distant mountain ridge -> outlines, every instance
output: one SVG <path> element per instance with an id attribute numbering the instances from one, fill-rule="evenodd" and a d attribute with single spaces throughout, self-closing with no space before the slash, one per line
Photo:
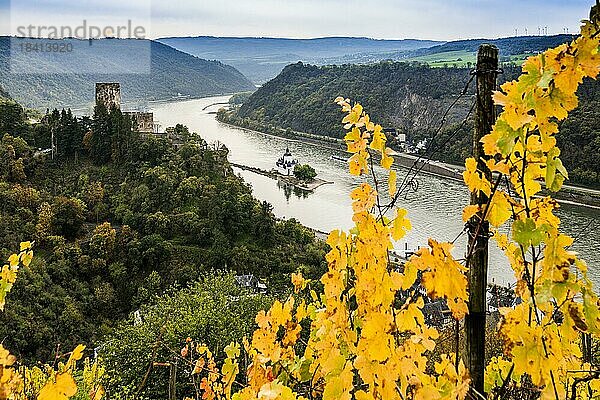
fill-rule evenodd
<path id="1" fill-rule="evenodd" d="M 198 36 L 196 37 L 170 37 L 158 39 L 159 42 L 164 43 L 182 51 L 207 59 L 216 59 L 234 66 L 256 83 L 263 83 L 273 78 L 287 65 L 300 61 L 321 64 L 327 64 L 329 59 L 362 53 L 388 53 L 396 51 L 409 51 L 441 44 L 444 42 L 425 40 L 411 39 L 393 40 L 373 39 L 361 37 L 329 37 L 309 39 L 269 38 L 235 37 L 220 37 Z"/>
<path id="2" fill-rule="evenodd" d="M 242 56 L 254 55 L 283 54 L 288 53 L 303 57 L 328 57 L 346 54 L 357 53 L 375 49 L 380 50 L 387 50 L 394 48 L 405 50 L 411 50 L 441 44 L 445 42 L 415 39 L 401 39 L 397 40 L 375 39 L 364 37 L 327 37 L 307 39 L 276 38 L 262 37 L 229 37 L 198 36 L 194 37 L 169 37 L 158 39 L 158 41 L 166 44 L 179 42 L 181 44 L 188 42 L 188 46 L 192 46 L 197 50 L 202 49 L 207 52 L 207 56 L 221 56 L 234 49 Z"/>
<path id="3" fill-rule="evenodd" d="M 388 60 L 395 61 L 412 61 L 428 64 L 435 67 L 448 66 L 467 67 L 475 63 L 477 48 L 484 43 L 495 44 L 499 49 L 502 62 L 511 62 L 520 63 L 526 56 L 573 40 L 575 35 L 562 34 L 550 36 L 522 36 L 493 39 L 469 39 L 446 42 L 429 47 L 412 50 L 383 53 L 361 53 L 331 58 L 327 60 L 329 64 L 370 64 L 380 61 Z M 318 65 L 323 65 L 323 63 L 314 63 Z"/>
<path id="4" fill-rule="evenodd" d="M 51 57 L 32 58 L 31 67 L 35 69 L 36 74 L 14 74 L 10 72 L 10 37 L 0 37 L 0 83 L 13 98 L 26 106 L 37 108 L 75 106 L 93 103 L 95 82 L 102 81 L 115 81 L 121 83 L 124 102 L 130 102 L 167 99 L 184 96 L 189 97 L 198 97 L 254 90 L 254 85 L 235 68 L 217 61 L 204 60 L 155 41 L 143 41 L 148 44 L 149 58 L 148 66 L 145 71 L 133 71 L 146 73 L 127 73 L 127 66 L 136 64 L 134 48 L 139 48 L 140 42 L 135 39 L 102 39 L 91 42 L 74 39 L 64 39 L 56 42 L 73 44 L 74 48 L 72 52 Z M 97 71 L 92 73 L 80 73 L 76 71 Z"/>

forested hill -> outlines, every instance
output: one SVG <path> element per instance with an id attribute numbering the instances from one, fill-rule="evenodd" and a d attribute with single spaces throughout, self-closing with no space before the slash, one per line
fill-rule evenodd
<path id="1" fill-rule="evenodd" d="M 0 314 L 0 336 L 2 344 L 27 360 L 53 360 L 56 347 L 73 348 L 78 342 L 92 348 L 111 342 L 120 350 L 132 351 L 133 347 L 114 341 L 113 328 L 125 321 L 132 312 L 153 303 L 156 295 L 172 295 L 182 288 L 226 273 L 251 274 L 266 281 L 270 295 L 288 292 L 289 273 L 301 267 L 307 276 L 318 278 L 324 271 L 325 243 L 317 241 L 313 232 L 291 219 L 280 221 L 273 215 L 272 206 L 253 197 L 250 186 L 234 173 L 227 159 L 228 149 L 221 145 L 210 145 L 181 124 L 169 129 L 183 144 L 176 150 L 166 138 L 144 138 L 132 130 L 131 120 L 118 110 L 110 112 L 98 105 L 92 117 L 75 118 L 69 110 L 49 112 L 38 123 L 30 124 L 24 109 L 11 99 L 0 102 L 0 257 L 5 261 L 22 240 L 35 241 L 35 257 L 31 267 L 19 270 L 19 279 L 8 296 L 11 306 Z M 171 346 L 177 346 L 181 336 L 200 337 L 209 342 L 234 331 L 237 340 L 250 333 L 257 310 L 215 312 L 207 317 L 223 321 L 226 315 L 228 327 L 201 331 L 199 321 L 204 321 L 205 303 L 190 305 L 184 292 L 182 302 L 163 311 L 171 317 L 190 309 L 195 318 L 179 330 L 168 328 Z M 113 383 L 128 376 L 129 383 L 141 376 L 148 364 L 145 353 L 128 359 L 128 369 L 118 365 L 110 375 Z M 157 333 L 138 328 L 137 336 L 117 340 L 139 340 L 139 334 L 155 341 Z M 57 145 L 53 158 L 35 150 L 49 147 L 52 135 Z M 157 326 L 160 331 L 167 321 L 162 318 Z M 143 398 L 167 398 L 162 393 Z M 185 322 L 176 317 L 169 321 L 178 324 Z M 125 391 L 124 383 L 114 390 Z M 168 385 L 154 385 L 164 391 Z"/>
<path id="2" fill-rule="evenodd" d="M 419 49 L 409 52 L 397 53 L 398 58 L 410 58 L 410 57 L 436 54 L 453 51 L 460 51 L 477 52 L 478 47 L 484 43 L 488 43 L 496 45 L 502 55 L 514 55 L 530 53 L 537 53 L 570 41 L 574 39 L 576 35 L 560 34 L 562 35 L 542 36 L 523 36 L 494 39 L 474 39 L 453 41 L 427 48 Z M 393 56 L 389 58 L 397 58 Z"/>
<path id="3" fill-rule="evenodd" d="M 447 108 L 460 94 L 470 78 L 469 68 L 431 68 L 425 65 L 393 62 L 383 62 L 371 65 L 354 65 L 319 67 L 299 63 L 286 67 L 280 75 L 259 89 L 233 114 L 220 116 L 230 122 L 254 129 L 275 131 L 281 128 L 340 138 L 345 134 L 340 123 L 341 113 L 332 100 L 341 95 L 361 102 L 369 112 L 373 119 L 387 127 L 394 127 L 407 134 L 409 144 L 414 146 L 428 141 L 438 127 Z M 581 105 L 563 125 L 559 143 L 563 149 L 563 160 L 571 172 L 571 183 L 600 186 L 600 89 L 599 83 L 586 82 L 580 90 Z M 471 122 L 455 133 L 460 121 L 466 116 L 473 103 L 473 84 L 467 95 L 460 98 L 447 116 L 437 143 L 443 143 L 453 135 L 434 157 L 443 161 L 459 163 L 470 153 Z M 505 66 L 500 81 L 514 78 L 521 72 L 519 67 Z"/>
<path id="4" fill-rule="evenodd" d="M 129 39 L 104 39 L 91 42 L 72 39 L 52 41 L 58 44 L 68 44 L 73 46 L 72 51 L 50 55 L 33 52 L 18 57 L 17 66 L 21 72 L 35 72 L 26 74 L 16 73 L 11 68 L 10 37 L 0 37 L 0 81 L 6 91 L 23 105 L 38 108 L 72 106 L 92 103 L 94 98 L 94 83 L 98 81 L 114 81 L 121 82 L 124 101 L 167 99 L 177 96 L 197 97 L 251 90 L 255 88 L 250 81 L 234 68 L 217 61 L 207 61 L 177 50 L 158 42 Z M 21 51 L 17 45 L 12 50 L 17 53 Z M 39 43 L 31 38 L 26 42 Z"/>
<path id="5" fill-rule="evenodd" d="M 368 109 L 372 117 L 386 126 L 393 126 L 408 132 L 419 131 L 428 127 L 433 128 L 450 102 L 461 93 L 470 76 L 468 70 L 456 68 L 431 68 L 427 66 L 395 62 L 383 62 L 372 65 L 352 65 L 319 67 L 300 63 L 287 66 L 280 75 L 260 88 L 242 106 L 236 116 L 297 131 L 341 138 L 345 134 L 341 125 L 339 107 L 332 102 L 339 94 L 360 102 Z M 448 121 L 457 121 L 467 114 L 471 103 L 469 96 L 465 96 L 455 107 L 448 117 Z"/>
<path id="6" fill-rule="evenodd" d="M 333 58 L 345 57 L 361 53 L 388 53 L 398 51 L 408 51 L 431 46 L 442 43 L 434 41 L 410 39 L 398 40 L 377 40 L 368 38 L 340 37 L 332 37 L 308 39 L 268 38 L 234 37 L 202 37 L 174 37 L 159 39 L 159 41 L 196 56 L 209 59 L 216 59 L 234 66 L 256 83 L 262 83 L 274 77 L 288 64 L 300 61 L 322 64 Z"/>

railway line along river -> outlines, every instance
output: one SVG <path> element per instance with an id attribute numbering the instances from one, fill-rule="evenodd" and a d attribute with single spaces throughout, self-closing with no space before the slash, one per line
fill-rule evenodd
<path id="1" fill-rule="evenodd" d="M 151 107 L 156 119 L 165 127 L 183 123 L 210 143 L 218 141 L 227 146 L 230 151 L 229 158 L 231 162 L 269 171 L 287 147 L 300 162 L 309 164 L 317 171 L 319 178 L 335 183 L 320 187 L 312 193 L 297 192 L 266 176 L 239 169 L 234 169 L 252 186 L 255 197 L 273 204 L 275 215 L 281 218 L 294 218 L 306 226 L 321 231 L 328 232 L 335 228 L 347 230 L 353 225 L 349 193 L 360 180 L 347 172 L 347 164 L 339 159 L 348 155 L 330 147 L 266 135 L 221 124 L 216 119 L 214 113 L 220 106 L 211 104 L 228 102 L 228 96 L 162 103 L 153 103 Z M 427 239 L 431 237 L 439 241 L 454 241 L 464 228 L 461 216 L 462 209 L 469 199 L 466 187 L 459 181 L 423 174 L 418 176 L 418 188 L 408 191 L 400 200 L 398 205 L 407 209 L 414 229 L 397 246 L 400 251 L 407 245 L 412 248 L 427 245 Z M 588 263 L 590 276 L 596 285 L 600 284 L 600 210 L 571 204 L 563 204 L 558 213 L 562 220 L 562 229 L 576 239 L 573 248 Z M 515 279 L 504 256 L 491 240 L 489 280 L 502 284 L 512 283 Z M 466 238 L 463 234 L 456 242 L 456 257 L 461 258 L 465 254 Z M 407 170 L 399 169 L 398 173 L 400 182 Z"/>

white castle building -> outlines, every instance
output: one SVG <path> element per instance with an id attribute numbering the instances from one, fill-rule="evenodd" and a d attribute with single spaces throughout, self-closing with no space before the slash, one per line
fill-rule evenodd
<path id="1" fill-rule="evenodd" d="M 299 162 L 295 159 L 294 159 L 288 147 L 283 156 L 277 160 L 276 164 L 277 170 L 280 174 L 287 176 L 293 175 L 294 168 Z"/>

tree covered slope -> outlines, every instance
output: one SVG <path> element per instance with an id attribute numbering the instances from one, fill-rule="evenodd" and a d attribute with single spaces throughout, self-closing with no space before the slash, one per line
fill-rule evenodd
<path id="1" fill-rule="evenodd" d="M 69 110 L 49 112 L 39 123 L 30 124 L 24 111 L 14 100 L 0 103 L 0 257 L 7 261 L 10 251 L 26 240 L 35 241 L 35 259 L 30 268 L 20 269 L 18 281 L 9 295 L 10 308 L 0 314 L 0 336 L 4 345 L 13 349 L 24 359 L 46 360 L 53 356 L 56 346 L 71 348 L 77 343 L 83 343 L 91 348 L 98 346 L 114 328 L 134 311 L 154 300 L 154 296 L 170 292 L 221 273 L 250 274 L 266 280 L 271 294 L 287 291 L 290 273 L 301 267 L 307 276 L 319 277 L 323 272 L 326 244 L 316 240 L 314 233 L 292 219 L 281 221 L 274 216 L 271 204 L 254 199 L 250 186 L 234 173 L 227 159 L 228 151 L 224 146 L 210 145 L 181 125 L 172 128 L 181 135 L 184 144 L 177 150 L 164 138 L 144 138 L 132 130 L 130 119 L 117 110 L 110 113 L 103 107 L 97 107 L 93 117 L 76 118 Z M 38 154 L 37 147 L 48 148 L 52 133 L 58 146 L 54 159 Z"/>
<path id="2" fill-rule="evenodd" d="M 472 83 L 466 94 L 458 99 L 470 77 L 470 70 L 466 68 L 431 68 L 425 65 L 393 62 L 383 62 L 370 65 L 353 65 L 318 67 L 300 63 L 288 66 L 280 75 L 260 88 L 235 112 L 224 117 L 232 123 L 255 129 L 283 128 L 320 135 L 342 138 L 345 132 L 339 123 L 340 113 L 333 101 L 337 96 L 344 96 L 360 102 L 370 113 L 373 119 L 388 127 L 398 128 L 405 133 L 410 144 L 429 143 L 437 130 L 442 125 L 441 133 L 437 136 L 433 147 L 440 147 L 434 157 L 443 161 L 458 163 L 470 153 L 471 121 L 461 126 L 461 121 L 468 115 L 474 100 Z M 563 152 L 563 160 L 571 173 L 571 183 L 600 186 L 600 163 L 598 157 L 600 145 L 600 85 L 591 81 L 585 83 L 580 90 L 580 106 L 563 125 L 558 140 Z M 519 67 L 506 65 L 499 81 L 512 80 L 520 71 Z M 445 115 L 447 108 L 456 101 L 454 107 Z"/>
<path id="3" fill-rule="evenodd" d="M 422 65 L 413 65 L 405 63 L 383 62 L 372 65 L 352 65 L 319 67 L 300 63 L 288 66 L 280 75 L 263 86 L 244 103 L 237 114 L 238 118 L 246 118 L 264 123 L 304 132 L 340 138 L 345 134 L 343 128 L 339 123 L 339 111 L 333 101 L 339 94 L 360 102 L 369 110 L 373 118 L 387 126 L 393 126 L 410 132 L 430 127 L 438 120 L 453 97 L 460 94 L 469 78 L 468 70 L 452 68 L 432 68 Z M 448 117 L 449 121 L 456 121 L 466 114 L 470 106 L 469 95 L 461 99 Z"/>
<path id="4" fill-rule="evenodd" d="M 11 69 L 11 40 L 7 37 L 0 37 L 0 82 L 8 93 L 25 106 L 38 108 L 72 106 L 91 104 L 94 98 L 94 83 L 100 81 L 121 81 L 123 101 L 166 99 L 178 96 L 196 97 L 229 93 L 250 90 L 254 88 L 251 82 L 234 68 L 217 61 L 208 61 L 177 50 L 158 42 L 129 39 L 104 39 L 91 42 L 72 39 L 55 41 L 62 44 L 71 44 L 73 48 L 72 52 L 49 55 L 30 54 L 26 57 L 22 55 L 17 60 L 18 71 L 31 73 L 14 73 L 15 69 Z M 20 52 L 19 46 L 13 46 L 13 51 Z"/>

